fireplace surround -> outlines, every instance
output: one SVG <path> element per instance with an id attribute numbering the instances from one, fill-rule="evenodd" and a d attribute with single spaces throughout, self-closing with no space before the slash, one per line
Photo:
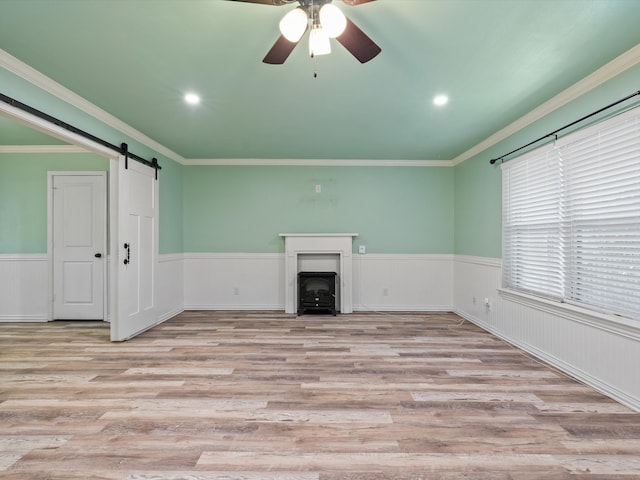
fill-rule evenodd
<path id="1" fill-rule="evenodd" d="M 297 283 L 298 274 L 301 270 L 300 265 L 300 257 L 306 255 L 312 255 L 316 258 L 326 255 L 328 259 L 338 257 L 338 268 L 332 267 L 335 263 L 330 261 L 327 271 L 336 272 L 336 288 L 339 301 L 336 307 L 342 314 L 352 313 L 353 309 L 352 290 L 352 250 L 353 238 L 359 234 L 355 233 L 310 234 L 306 233 L 281 233 L 280 235 L 285 241 L 285 313 L 297 313 L 298 288 Z M 322 270 L 315 267 L 315 271 Z"/>

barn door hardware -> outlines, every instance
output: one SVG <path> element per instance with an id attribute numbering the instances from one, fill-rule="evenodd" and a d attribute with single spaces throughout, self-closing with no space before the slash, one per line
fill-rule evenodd
<path id="1" fill-rule="evenodd" d="M 128 157 L 153 168 L 156 170 L 156 180 L 157 178 L 157 170 L 162 168 L 155 158 L 151 161 L 145 159 L 133 153 L 128 151 L 127 145 L 124 143 L 119 147 L 103 139 L 67 123 L 61 120 L 4 94 L 0 92 L 0 101 L 37 117 L 47 122 L 62 128 L 70 132 L 83 137 L 102 146 L 106 147 L 125 156 L 125 167 L 128 167 Z"/>
<path id="2" fill-rule="evenodd" d="M 123 265 L 128 265 L 130 262 L 130 244 L 128 243 L 124 243 L 124 248 L 126 251 L 126 257 L 123 262 L 125 264 Z"/>

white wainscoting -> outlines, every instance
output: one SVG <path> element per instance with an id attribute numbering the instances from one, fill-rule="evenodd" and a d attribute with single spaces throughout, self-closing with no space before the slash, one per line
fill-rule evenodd
<path id="1" fill-rule="evenodd" d="M 501 285 L 501 261 L 494 259 L 465 256 L 455 256 L 454 286 L 455 311 L 468 320 L 552 365 L 633 409 L 640 411 L 640 371 L 637 367 L 640 363 L 640 328 L 629 322 L 597 314 L 592 314 L 577 308 L 506 292 L 499 292 Z M 489 307 L 485 303 L 485 297 L 489 302 Z"/>
<path id="2" fill-rule="evenodd" d="M 453 311 L 453 255 L 423 254 L 364 254 L 354 256 L 353 284 L 354 288 L 354 310 L 363 311 Z"/>
<path id="3" fill-rule="evenodd" d="M 49 274 L 47 254 L 1 254 L 0 259 L 0 322 L 46 322 L 49 316 L 48 295 L 49 284 L 48 279 Z"/>
<path id="4" fill-rule="evenodd" d="M 284 254 L 227 253 L 185 253 L 184 258 L 184 301 L 186 310 L 284 310 Z"/>
<path id="5" fill-rule="evenodd" d="M 180 313 L 184 310 L 184 259 L 183 254 L 165 254 L 158 256 L 156 292 L 157 299 L 156 304 L 158 311 L 158 321 L 163 322 Z"/>
<path id="6" fill-rule="evenodd" d="M 451 311 L 453 307 L 453 255 L 437 255 L 353 254 L 353 309 L 360 311 Z M 285 310 L 284 254 L 269 254 L 235 253 L 229 254 L 189 253 L 185 256 L 185 310 Z"/>
<path id="7" fill-rule="evenodd" d="M 49 320 L 49 264 L 47 254 L 1 254 L 0 259 L 0 322 L 45 322 Z M 184 287 L 183 254 L 174 255 L 159 255 L 157 273 L 157 298 L 159 321 L 163 321 L 183 311 L 184 303 Z"/>

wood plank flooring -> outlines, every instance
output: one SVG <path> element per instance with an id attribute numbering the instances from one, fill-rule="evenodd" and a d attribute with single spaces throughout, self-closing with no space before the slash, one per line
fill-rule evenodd
<path id="1" fill-rule="evenodd" d="M 299 317 L 277 313 L 186 312 L 126 343 L 109 343 L 108 324 L 100 322 L 54 322 L 46 324 L 0 324 L 0 479 L 206 480 L 497 480 L 640 479 L 640 415 L 550 368 L 452 314 L 356 314 L 341 316 L 307 315 Z"/>

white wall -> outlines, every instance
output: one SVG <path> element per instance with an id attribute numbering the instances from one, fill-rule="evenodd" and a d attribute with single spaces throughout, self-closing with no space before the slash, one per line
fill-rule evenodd
<path id="1" fill-rule="evenodd" d="M 184 275 L 185 309 L 190 310 L 284 310 L 284 254 L 236 254 L 186 253 L 184 257 Z"/>
<path id="2" fill-rule="evenodd" d="M 49 281 L 48 283 L 49 268 L 46 254 L 1 254 L 0 259 L 0 322 L 42 322 L 47 321 L 49 314 L 48 296 Z"/>
<path id="3" fill-rule="evenodd" d="M 44 254 L 2 254 L 0 258 L 0 322 L 45 322 L 49 320 L 50 311 L 49 302 L 50 274 L 48 256 Z M 184 286 L 183 263 L 182 255 L 160 255 L 158 259 L 156 292 L 158 309 L 158 317 L 160 321 L 170 318 L 183 310 L 184 302 Z"/>
<path id="4" fill-rule="evenodd" d="M 366 254 L 364 255 L 354 255 L 354 310 L 363 311 L 453 311 L 453 255 L 415 254 Z"/>
<path id="5" fill-rule="evenodd" d="M 185 310 L 284 310 L 285 297 L 284 254 L 248 254 L 236 253 L 230 254 L 190 253 L 185 255 Z M 453 307 L 453 255 L 405 255 L 353 254 L 353 310 L 368 311 L 375 310 L 398 311 L 451 311 Z"/>
<path id="6" fill-rule="evenodd" d="M 158 259 L 156 292 L 159 318 L 164 321 L 185 309 L 209 310 L 284 310 L 284 254 L 215 254 L 205 253 L 160 255 Z M 353 289 L 354 309 L 360 311 L 453 311 L 453 255 L 405 255 L 353 254 Z M 47 321 L 49 313 L 48 299 L 49 275 L 47 254 L 37 255 L 0 255 L 0 321 Z"/>
<path id="7" fill-rule="evenodd" d="M 158 317 L 159 321 L 164 321 L 180 313 L 184 310 L 184 263 L 182 254 L 167 254 L 158 256 L 156 283 L 156 307 L 158 311 Z"/>
<path id="8" fill-rule="evenodd" d="M 525 296 L 499 292 L 501 284 L 501 268 L 499 260 L 474 257 L 456 256 L 454 271 L 455 312 L 481 327 L 564 371 L 633 409 L 640 410 L 640 329 L 621 319 L 588 312 L 578 308 Z M 489 308 L 485 307 L 484 298 L 489 298 Z"/>

